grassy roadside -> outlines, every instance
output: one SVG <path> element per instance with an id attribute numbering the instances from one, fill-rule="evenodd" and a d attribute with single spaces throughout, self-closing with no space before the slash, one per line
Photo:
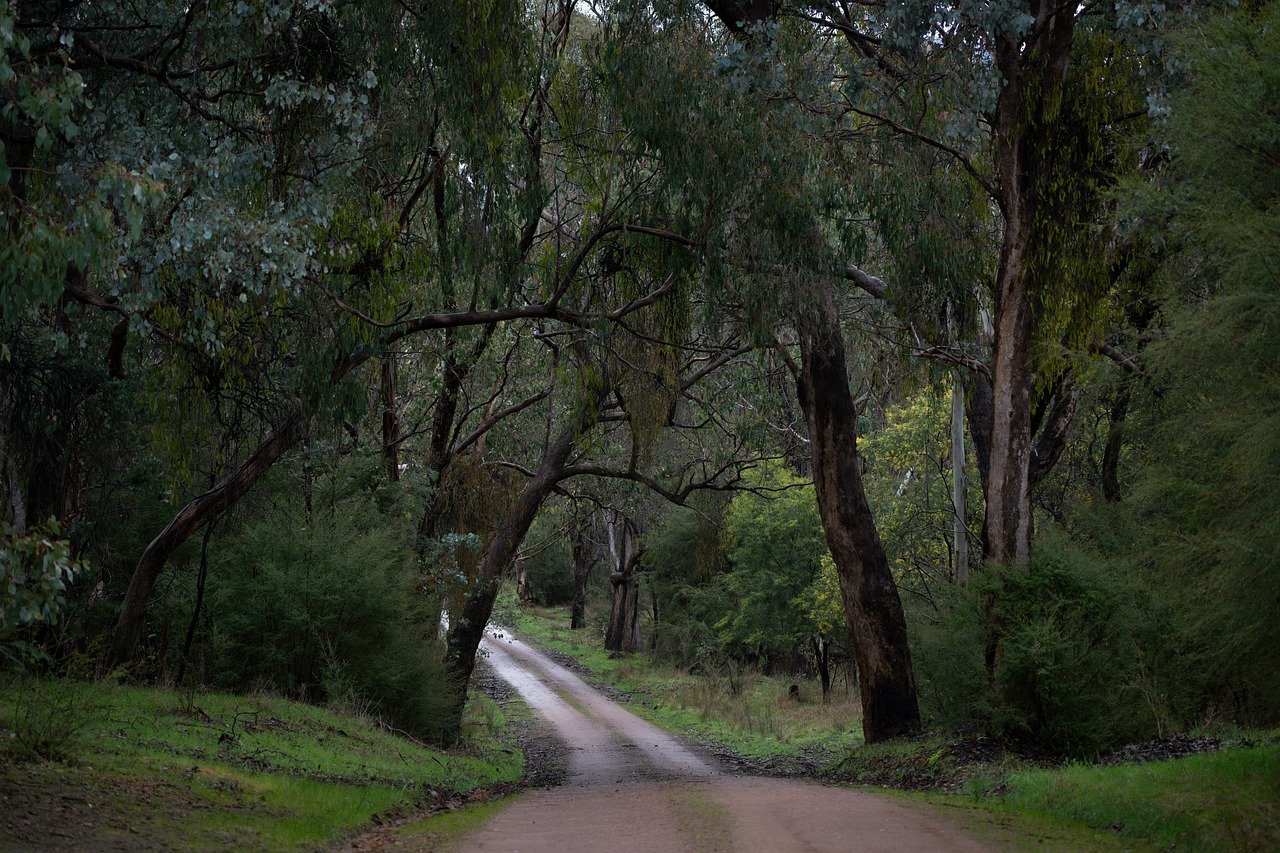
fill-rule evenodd
<path id="1" fill-rule="evenodd" d="M 1019 757 L 983 740 L 937 735 L 867 747 L 861 744 L 856 704 L 797 703 L 786 700 L 787 680 L 751 676 L 739 697 L 730 696 L 723 679 L 704 679 L 650 662 L 645 655 L 610 659 L 600 640 L 586 632 L 570 632 L 563 611 L 513 607 L 516 634 L 538 645 L 574 657 L 602 681 L 628 693 L 634 711 L 672 732 L 721 743 L 739 754 L 763 760 L 824 753 L 832 757 L 818 774 L 845 783 L 877 786 L 885 795 L 909 798 L 1002 847 L 1067 849 L 1280 850 L 1280 731 L 1221 731 L 1200 733 L 1219 737 L 1227 748 L 1211 753 L 1145 763 L 1047 766 Z"/>
<path id="2" fill-rule="evenodd" d="M 0 846 L 85 847 L 114 845 L 203 849 L 298 849 L 334 844 L 369 824 L 376 817 L 396 814 L 519 778 L 524 767 L 496 704 L 479 696 L 468 710 L 468 752 L 440 752 L 381 728 L 374 721 L 268 696 L 241 697 L 57 680 L 29 680 L 0 687 Z"/>
<path id="3" fill-rule="evenodd" d="M 541 647 L 570 656 L 596 675 L 597 679 L 626 693 L 628 707 L 639 715 L 671 731 L 697 740 L 718 743 L 740 756 L 781 766 L 821 753 L 832 753 L 861 743 L 858 704 L 841 689 L 834 690 L 831 703 L 823 706 L 817 679 L 769 677 L 749 672 L 742 674 L 738 695 L 732 694 L 726 678 L 694 675 L 677 668 L 655 664 L 646 655 L 612 658 L 595 632 L 570 630 L 568 615 L 563 609 L 531 607 L 507 607 L 503 613 L 513 616 L 515 634 Z M 800 686 L 800 701 L 787 699 L 791 684 Z"/>
<path id="4" fill-rule="evenodd" d="M 1012 773 L 1003 778 L 1003 789 L 991 799 L 1004 808 L 1023 813 L 1050 815 L 1111 833 L 1127 842 L 1138 842 L 1169 850 L 1280 850 L 1280 743 L 1252 747 L 1230 748 L 1213 753 L 1140 764 L 1114 766 L 1080 765 L 1048 770 L 1027 770 Z"/>

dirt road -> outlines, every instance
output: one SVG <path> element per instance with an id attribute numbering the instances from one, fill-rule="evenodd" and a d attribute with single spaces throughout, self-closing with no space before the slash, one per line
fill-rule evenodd
<path id="1" fill-rule="evenodd" d="M 490 664 L 555 731 L 569 749 L 568 778 L 562 787 L 524 794 L 485 825 L 462 838 L 460 850 L 533 852 L 580 850 L 675 851 L 691 850 L 823 851 L 982 850 L 984 846 L 935 817 L 907 804 L 863 792 L 808 782 L 728 775 L 669 735 L 615 703 L 566 668 L 502 631 L 485 640 Z"/>

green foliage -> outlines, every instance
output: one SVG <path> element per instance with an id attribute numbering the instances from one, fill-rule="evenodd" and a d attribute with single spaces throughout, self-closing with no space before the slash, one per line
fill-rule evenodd
<path id="1" fill-rule="evenodd" d="M 941 724 L 981 729 L 1066 755 L 1092 756 L 1154 729 L 1154 712 L 1141 695 L 1144 629 L 1150 622 L 1134 589 L 1117 578 L 1114 570 L 1095 555 L 1083 552 L 1058 530 L 1042 530 L 1029 569 L 989 570 L 979 575 L 968 589 L 952 588 L 939 594 L 937 609 L 912 608 L 913 651 L 925 714 Z M 989 629 L 1000 639 L 994 686 L 983 664 Z M 996 604 L 988 620 L 988 601 Z"/>
<path id="2" fill-rule="evenodd" d="M 70 542 L 60 538 L 61 532 L 56 520 L 51 519 L 48 524 L 21 532 L 6 523 L 3 527 L 3 536 L 0 540 L 0 637 L 18 627 L 39 623 L 53 623 L 66 603 L 66 588 L 75 576 L 85 570 L 85 564 L 70 557 Z"/>
<path id="3" fill-rule="evenodd" d="M 1168 331 L 1149 348 L 1149 362 L 1160 397 L 1147 401 L 1135 456 L 1134 518 L 1140 539 L 1123 547 L 1133 570 L 1147 581 L 1167 608 L 1176 614 L 1174 646 L 1193 650 L 1185 665 L 1194 682 L 1203 685 L 1200 707 L 1266 723 L 1280 719 L 1280 670 L 1275 665 L 1275 650 L 1280 647 L 1280 379 L 1280 265 L 1280 177 L 1275 153 L 1280 145 L 1280 4 L 1272 2 L 1252 12 L 1241 11 L 1192 26 L 1176 42 L 1192 83 L 1176 97 L 1169 133 L 1175 157 L 1156 183 L 1139 196 L 1141 213 L 1150 217 L 1170 255 L 1164 269 L 1170 290 L 1162 308 L 1171 322 Z"/>
<path id="4" fill-rule="evenodd" d="M 724 595 L 720 575 L 729 567 L 722 549 L 724 501 L 718 497 L 714 500 L 696 499 L 693 507 L 677 507 L 670 510 L 657 525 L 644 534 L 644 582 L 658 603 L 658 623 L 653 631 L 653 651 L 656 656 L 683 666 L 695 666 L 710 672 L 720 671 L 724 663 L 719 635 L 713 626 L 726 616 L 730 607 Z"/>
<path id="5" fill-rule="evenodd" d="M 32 40 L 15 28 L 15 5 L 6 3 L 0 9 L 0 87 L 4 92 L 0 118 L 6 127 L 7 145 L 0 141 L 0 200 L 6 212 L 7 225 L 0 237 L 0 323 L 11 324 L 29 308 L 50 303 L 62 292 L 70 262 L 84 271 L 96 264 L 114 231 L 114 214 L 126 222 L 131 237 L 136 240 L 145 206 L 158 196 L 157 182 L 115 164 L 100 162 L 74 179 L 86 186 L 81 198 L 68 200 L 51 191 L 58 180 L 70 177 L 71 167 L 59 162 L 54 147 L 71 143 L 80 132 L 75 115 L 86 106 L 84 79 L 67 62 L 61 44 L 51 62 L 34 50 Z"/>
<path id="6" fill-rule="evenodd" d="M 880 535 L 898 583 L 911 587 L 924 587 L 951 576 L 950 555 L 954 516 L 951 489 L 950 446 L 950 404 L 944 391 L 927 387 L 900 405 L 888 407 L 885 425 L 861 438 L 859 448 L 866 461 L 865 484 Z M 968 483 L 969 531 L 981 530 L 982 491 L 974 460 L 968 459 Z"/>
<path id="7" fill-rule="evenodd" d="M 1036 149 L 1045 152 L 1034 193 L 1035 213 L 1027 263 L 1036 323 L 1035 339 L 1038 376 L 1043 387 L 1067 367 L 1065 347 L 1080 350 L 1094 343 L 1113 308 L 1108 297 L 1113 278 L 1107 247 L 1112 230 L 1097 223 L 1105 194 L 1135 161 L 1124 152 L 1124 135 L 1136 132 L 1131 117 L 1141 112 L 1144 82 L 1131 45 L 1113 33 L 1080 27 L 1072 45 L 1072 59 L 1060 92 L 1051 100 L 1034 91 L 1026 100 L 1028 115 L 1023 119 L 1028 132 L 1043 135 Z"/>
<path id="8" fill-rule="evenodd" d="M 1280 745 L 1272 744 L 1150 763 L 1113 766 L 1069 766 L 1064 768 L 1015 772 L 1004 778 L 999 801 L 1014 809 L 1070 819 L 1100 830 L 1118 833 L 1126 842 L 1148 844 L 1160 850 L 1273 850 L 1280 838 Z"/>
<path id="9" fill-rule="evenodd" d="M 348 838 L 386 811 L 412 809 L 437 792 L 452 796 L 520 778 L 523 761 L 500 714 L 483 739 L 463 751 L 440 752 L 393 733 L 369 721 L 260 692 L 249 697 L 210 692 L 187 692 L 55 679 L 30 679 L 0 685 L 0 749 L 16 755 L 14 735 L 23 701 L 34 710 L 53 709 L 75 695 L 80 723 L 72 741 L 74 761 L 65 764 L 0 762 L 0 781 L 22 799 L 31 843 L 37 846 L 55 830 L 84 847 L 289 850 L 325 848 Z M 73 827 L 68 822 L 68 790 L 94 804 L 92 813 L 110 813 L 111 821 L 88 820 Z M 470 708 L 467 721 L 496 713 L 491 703 Z"/>
<path id="10" fill-rule="evenodd" d="M 299 698 L 359 706 L 363 700 L 373 712 L 422 737 L 438 736 L 437 726 L 456 689 L 443 673 L 431 615 L 418 591 L 409 536 L 354 499 L 322 509 L 309 522 L 299 509 L 285 509 L 248 522 L 236 535 L 220 543 L 210 569 L 209 609 L 214 628 L 211 677 L 223 689 L 246 691 L 265 684 Z"/>
<path id="11" fill-rule="evenodd" d="M 767 491 L 762 493 L 746 492 L 735 497 L 726 514 L 728 554 L 732 567 L 724 576 L 724 585 L 732 604 L 728 615 L 717 624 L 723 643 L 743 652 L 765 656 L 791 653 L 798 640 L 818 634 L 818 627 L 809 617 L 809 610 L 799 603 L 802 594 L 819 578 L 822 557 L 828 552 L 813 486 L 779 465 L 757 473 L 751 484 Z"/>
<path id="12" fill-rule="evenodd" d="M 1031 740 L 1057 752 L 1074 755 L 1093 755 L 1142 733 L 1141 706 L 1135 683 L 1138 652 L 1132 636 L 1142 617 L 1132 603 L 1132 593 L 1100 567 L 1095 559 L 1074 549 L 1065 537 L 1045 530 L 1040 535 L 1030 569 L 991 571 L 975 586 L 980 594 L 993 596 L 996 603 L 993 618 L 1001 652 L 996 671 L 999 695 L 994 722 L 1001 731 Z"/>
<path id="13" fill-rule="evenodd" d="M 560 534 L 525 561 L 526 578 L 531 587 L 533 601 L 544 606 L 563 605 L 572 599 L 574 578 L 571 547 L 568 538 Z"/>
<path id="14" fill-rule="evenodd" d="M 800 608 L 806 622 L 813 627 L 814 633 L 820 638 L 835 638 L 843 633 L 845 626 L 845 614 L 842 595 L 834 562 L 830 554 L 825 554 L 821 557 L 819 572 L 810 584 L 797 597 L 794 603 Z"/>

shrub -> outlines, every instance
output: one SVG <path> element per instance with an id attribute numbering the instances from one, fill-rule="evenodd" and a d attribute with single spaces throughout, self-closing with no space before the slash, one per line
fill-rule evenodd
<path id="1" fill-rule="evenodd" d="M 437 615 L 426 611 L 416 583 L 410 531 L 403 530 L 356 498 L 318 513 L 309 525 L 297 510 L 286 510 L 249 522 L 236 536 L 222 544 L 211 568 L 209 608 L 213 624 L 212 680 L 220 687 L 242 692 L 267 684 L 286 694 L 314 702 L 331 702 L 372 712 L 417 735 L 434 738 L 453 691 L 444 672 L 434 629 Z"/>
<path id="2" fill-rule="evenodd" d="M 84 566 L 70 557 L 70 544 L 61 538 L 57 522 L 51 519 L 45 527 L 32 527 L 24 533 L 5 523 L 0 531 L 0 632 L 31 624 L 54 622 L 65 603 L 65 592 L 68 585 Z"/>
<path id="3" fill-rule="evenodd" d="M 1110 574 L 1107 565 L 1076 549 L 1057 530 L 1042 531 L 1030 569 L 987 570 L 966 590 L 956 590 L 939 603 L 939 611 L 933 619 L 915 620 L 917 670 L 926 711 L 945 724 L 980 728 L 1061 754 L 1077 756 L 1093 755 L 1137 737 L 1153 725 L 1153 716 L 1138 687 L 1143 660 L 1136 637 L 1148 617 L 1135 604 L 1135 591 Z M 984 665 L 989 626 L 998 638 L 999 657 L 993 686 Z M 986 600 L 994 598 L 994 608 L 988 620 Z"/>
<path id="4" fill-rule="evenodd" d="M 87 729 L 104 710 L 91 685 L 65 679 L 41 682 L 29 681 L 15 692 L 5 720 L 6 726 L 10 731 L 10 750 L 18 759 L 31 760 L 69 761 L 73 759 L 82 747 Z"/>
<path id="5" fill-rule="evenodd" d="M 566 604 L 573 598 L 573 573 L 572 556 L 567 538 L 562 538 L 545 546 L 527 560 L 525 568 L 527 580 L 531 588 L 532 600 L 543 606 L 556 606 Z"/>

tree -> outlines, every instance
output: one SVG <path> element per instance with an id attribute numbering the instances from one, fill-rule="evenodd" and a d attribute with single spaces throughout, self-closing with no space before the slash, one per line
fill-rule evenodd
<path id="1" fill-rule="evenodd" d="M 571 630 L 581 630 L 585 628 L 585 621 L 587 597 L 587 589 L 591 571 L 599 560 L 599 555 L 596 547 L 589 537 L 590 521 L 582 519 L 577 522 L 574 538 L 572 554 L 573 570 L 573 592 L 571 608 Z"/>

